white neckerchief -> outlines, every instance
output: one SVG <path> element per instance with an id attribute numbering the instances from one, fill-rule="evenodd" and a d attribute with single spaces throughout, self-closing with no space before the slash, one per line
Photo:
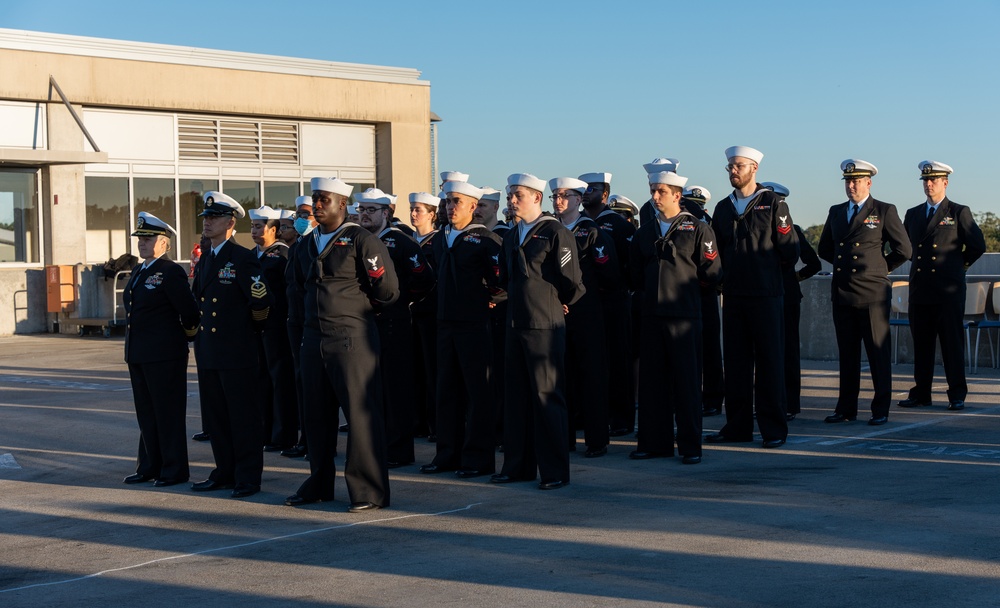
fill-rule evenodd
<path id="1" fill-rule="evenodd" d="M 322 253 L 332 238 L 340 233 L 347 227 L 352 225 L 356 226 L 357 224 L 345 221 L 343 224 L 334 231 L 330 233 L 324 234 L 319 230 L 314 230 L 313 232 L 317 248 L 317 252 Z"/>
<path id="2" fill-rule="evenodd" d="M 431 237 L 439 231 L 437 230 L 433 230 L 428 233 L 424 235 L 420 235 L 415 232 L 414 237 L 421 246 L 427 239 Z"/>

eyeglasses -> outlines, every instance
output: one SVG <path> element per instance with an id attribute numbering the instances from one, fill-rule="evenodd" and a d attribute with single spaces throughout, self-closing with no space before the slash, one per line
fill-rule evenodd
<path id="1" fill-rule="evenodd" d="M 296 217 L 302 219 L 311 219 L 314 217 L 313 216 L 312 212 L 306 211 L 296 212 Z"/>
<path id="2" fill-rule="evenodd" d="M 294 230 L 294 226 L 290 225 L 286 225 L 282 224 L 277 227 L 278 232 L 289 230 Z"/>
<path id="3" fill-rule="evenodd" d="M 734 168 L 738 173 L 743 171 L 746 168 L 754 165 L 754 163 L 732 163 L 725 165 L 725 170 L 730 173 Z"/>
<path id="4" fill-rule="evenodd" d="M 548 197 L 552 201 L 554 202 L 560 199 L 570 200 L 568 199 L 573 196 L 580 197 L 579 192 L 575 191 L 571 191 L 566 193 L 560 193 L 554 194 Z"/>
<path id="5" fill-rule="evenodd" d="M 357 210 L 359 214 L 363 214 L 372 215 L 383 209 L 385 207 L 377 206 L 364 207 L 358 206 Z"/>

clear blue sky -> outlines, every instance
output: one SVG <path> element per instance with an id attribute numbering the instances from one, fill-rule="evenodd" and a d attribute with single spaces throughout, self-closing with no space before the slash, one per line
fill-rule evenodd
<path id="1" fill-rule="evenodd" d="M 671 2 L 330 2 L 85 2 L 5 0 L 0 9 L 0 27 L 319 59 L 417 68 L 432 85 L 432 109 L 441 116 L 439 167 L 470 173 L 473 184 L 501 188 L 508 173 L 526 171 L 544 178 L 595 171 L 613 172 L 612 189 L 640 203 L 649 197 L 642 164 L 662 155 L 681 159 L 679 173 L 713 192 L 711 207 L 731 190 L 723 170 L 725 148 L 735 144 L 753 146 L 765 153 L 758 179 L 788 185 L 793 218 L 804 226 L 824 222 L 828 206 L 846 200 L 838 166 L 845 157 L 861 158 L 879 166 L 872 194 L 904 209 L 923 201 L 916 163 L 928 157 L 954 166 L 948 196 L 979 211 L 1000 212 L 993 191 L 995 149 L 1000 141 L 1000 71 L 996 64 L 1000 57 L 999 0 L 932 2 L 675 1 Z"/>

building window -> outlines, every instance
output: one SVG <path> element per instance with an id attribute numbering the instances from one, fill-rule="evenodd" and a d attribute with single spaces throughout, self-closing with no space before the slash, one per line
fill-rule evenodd
<path id="1" fill-rule="evenodd" d="M 237 201 L 246 210 L 260 207 L 260 181 L 225 180 L 223 184 L 223 192 Z M 236 241 L 241 245 L 248 248 L 257 247 L 250 236 L 250 220 L 248 214 L 244 217 L 236 219 Z"/>
<path id="2" fill-rule="evenodd" d="M 201 242 L 202 222 L 198 215 L 204 210 L 203 192 L 218 190 L 218 180 L 182 179 L 179 182 L 179 212 L 180 216 L 176 228 L 180 237 L 179 249 L 175 259 L 189 260 L 194 244 Z"/>
<path id="3" fill-rule="evenodd" d="M 0 170 L 0 262 L 38 263 L 39 259 L 38 244 L 39 230 L 37 191 L 37 171 Z"/>
<path id="4" fill-rule="evenodd" d="M 85 177 L 86 201 L 86 261 L 94 263 L 101 262 L 117 257 L 129 251 L 129 228 L 130 224 L 128 178 L 124 177 Z"/>
<path id="5" fill-rule="evenodd" d="M 137 218 L 139 212 L 149 213 L 164 221 L 175 228 L 178 224 L 176 216 L 174 185 L 174 178 L 134 178 L 133 182 L 134 196 L 134 213 Z M 178 251 L 179 245 L 176 238 L 171 237 L 170 245 L 173 253 L 167 257 L 174 259 L 184 259 L 183 250 Z M 138 251 L 136 246 L 132 251 Z"/>
<path id="6" fill-rule="evenodd" d="M 264 203 L 269 206 L 276 209 L 295 209 L 295 199 L 299 196 L 299 186 L 297 182 L 264 182 Z"/>

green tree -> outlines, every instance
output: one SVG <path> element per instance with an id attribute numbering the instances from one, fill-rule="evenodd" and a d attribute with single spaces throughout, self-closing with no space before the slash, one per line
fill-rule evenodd
<path id="1" fill-rule="evenodd" d="M 817 224 L 804 229 L 803 232 L 807 240 L 814 250 L 818 250 L 818 245 L 824 226 L 823 224 Z"/>
<path id="2" fill-rule="evenodd" d="M 973 214 L 977 222 L 984 235 L 986 243 L 986 252 L 1000 252 L 1000 217 L 992 212 L 982 212 Z"/>

